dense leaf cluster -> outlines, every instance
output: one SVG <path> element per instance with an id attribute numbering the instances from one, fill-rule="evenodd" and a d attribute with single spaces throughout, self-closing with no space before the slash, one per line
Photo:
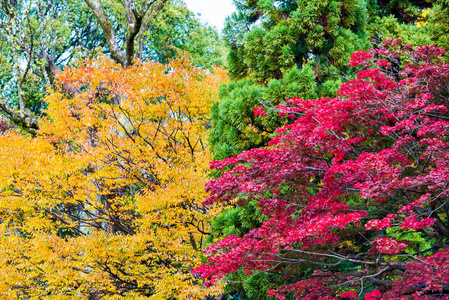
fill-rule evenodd
<path id="1" fill-rule="evenodd" d="M 206 141 L 207 137 L 206 127 L 211 104 L 226 73 L 217 67 L 213 73 L 196 67 L 187 59 L 176 60 L 164 65 L 156 62 L 141 63 L 125 68 L 105 57 L 85 62 L 58 74 L 56 89 L 45 98 L 48 108 L 35 137 L 26 137 L 1 124 L 0 149 L 0 246 L 2 253 L 0 260 L 0 293 L 4 299 L 146 299 L 200 298 L 218 291 L 202 289 L 189 271 L 200 263 L 199 251 L 203 248 L 209 229 L 210 219 L 217 214 L 217 209 L 203 209 L 200 204 L 206 196 L 204 185 L 207 181 L 209 154 Z M 68 94 L 63 86 L 70 86 L 76 93 Z"/>
<path id="2" fill-rule="evenodd" d="M 449 283 L 449 274 L 447 269 L 449 229 L 447 216 L 449 191 L 448 182 L 449 167 L 448 130 L 449 65 L 442 60 L 445 51 L 434 46 L 413 47 L 398 40 L 385 40 L 383 47 L 353 53 L 349 64 L 360 69 L 356 77 L 341 85 L 337 97 L 306 100 L 295 98 L 287 100 L 288 105 L 278 105 L 278 114 L 294 119 L 293 123 L 279 128 L 267 148 L 258 148 L 243 152 L 235 157 L 211 163 L 212 168 L 221 170 L 233 168 L 205 186 L 212 193 L 203 204 L 208 205 L 218 202 L 232 203 L 244 207 L 253 201 L 268 219 L 244 235 L 230 235 L 207 248 L 208 263 L 193 271 L 208 279 L 207 284 L 211 284 L 226 275 L 241 270 L 248 274 L 263 272 L 281 273 L 283 277 L 282 283 L 268 294 L 280 300 L 292 295 L 299 299 L 334 299 L 344 297 L 381 297 L 391 299 L 411 294 L 420 299 L 429 299 L 443 291 Z M 264 116 L 264 108 L 258 108 L 255 113 Z"/>

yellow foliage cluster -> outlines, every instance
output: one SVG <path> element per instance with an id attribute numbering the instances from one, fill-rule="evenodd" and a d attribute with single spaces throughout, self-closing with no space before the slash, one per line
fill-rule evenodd
<path id="1" fill-rule="evenodd" d="M 426 26 L 428 22 L 428 18 L 431 12 L 431 9 L 429 8 L 422 10 L 420 15 L 418 17 L 418 21 L 417 19 L 416 25 L 418 28 Z"/>
<path id="2" fill-rule="evenodd" d="M 85 62 L 76 67 L 68 68 L 58 75 L 58 86 L 46 99 L 48 107 L 37 136 L 33 138 L 10 132 L 0 136 L 0 273 L 0 294 L 3 298 L 52 299 L 201 299 L 206 295 L 218 293 L 220 286 L 207 291 L 190 272 L 201 260 L 200 251 L 204 245 L 210 219 L 219 213 L 219 208 L 205 209 L 200 205 L 206 196 L 204 185 L 208 179 L 208 163 L 210 156 L 207 146 L 207 131 L 211 106 L 226 75 L 220 68 L 210 71 L 196 68 L 186 59 L 178 59 L 166 65 L 150 62 L 123 68 L 106 57 Z"/>

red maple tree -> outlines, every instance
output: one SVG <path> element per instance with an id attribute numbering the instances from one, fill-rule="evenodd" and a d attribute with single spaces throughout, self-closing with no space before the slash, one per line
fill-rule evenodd
<path id="1" fill-rule="evenodd" d="M 209 262 L 192 271 L 202 276 L 209 285 L 228 274 L 243 269 L 248 275 L 258 271 L 282 273 L 286 283 L 268 294 L 277 299 L 286 299 L 287 295 L 295 295 L 297 299 L 394 299 L 404 297 L 427 299 L 445 294 L 449 283 L 449 204 L 449 111 L 449 65 L 441 58 L 446 52 L 433 46 L 415 47 L 405 45 L 399 40 L 385 40 L 381 48 L 355 52 L 349 65 L 360 69 L 355 78 L 342 85 L 336 98 L 323 98 L 316 100 L 288 99 L 286 104 L 277 107 L 281 115 L 295 119 L 291 124 L 278 129 L 268 148 L 254 149 L 228 159 L 211 162 L 212 169 L 233 168 L 220 178 L 211 180 L 205 188 L 211 193 L 204 203 L 227 202 L 242 206 L 257 200 L 258 208 L 269 218 L 261 226 L 242 236 L 231 235 L 206 248 Z M 258 106 L 254 113 L 264 117 L 264 109 Z"/>

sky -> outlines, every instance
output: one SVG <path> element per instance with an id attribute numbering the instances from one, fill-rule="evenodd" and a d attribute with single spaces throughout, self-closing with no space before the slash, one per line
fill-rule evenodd
<path id="1" fill-rule="evenodd" d="M 187 6 L 193 13 L 197 14 L 201 14 L 200 19 L 204 20 L 210 25 L 215 26 L 220 33 L 222 31 L 224 23 L 226 17 L 232 14 L 235 10 L 232 0 L 184 0 Z"/>

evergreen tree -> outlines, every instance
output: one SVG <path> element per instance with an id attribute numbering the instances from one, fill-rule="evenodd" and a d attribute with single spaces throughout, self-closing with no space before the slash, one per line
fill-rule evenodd
<path id="1" fill-rule="evenodd" d="M 430 10 L 429 21 L 429 26 L 433 42 L 439 47 L 449 50 L 449 0 L 439 0 L 435 2 L 433 9 Z"/>
<path id="2" fill-rule="evenodd" d="M 398 20 L 402 25 L 402 23 L 413 24 L 421 18 L 423 9 L 424 10 L 432 7 L 432 1 L 408 0 L 369 0 L 369 6 L 371 7 L 370 14 L 382 17 L 387 17 L 392 16 Z"/>
<path id="3" fill-rule="evenodd" d="M 352 51 L 369 47 L 366 31 L 367 4 L 362 0 L 346 0 L 342 1 L 330 0 L 299 1 L 285 0 L 280 1 L 268 0 L 235 0 L 237 12 L 228 18 L 224 31 L 225 38 L 230 48 L 228 59 L 229 73 L 233 81 L 221 88 L 220 101 L 213 106 L 211 142 L 216 160 L 238 154 L 244 150 L 265 145 L 274 129 L 283 123 L 275 114 L 265 119 L 253 116 L 253 108 L 263 103 L 267 106 L 275 106 L 287 98 L 297 96 L 307 99 L 323 96 L 333 96 L 341 83 L 339 77 L 348 71 L 347 65 Z"/>

